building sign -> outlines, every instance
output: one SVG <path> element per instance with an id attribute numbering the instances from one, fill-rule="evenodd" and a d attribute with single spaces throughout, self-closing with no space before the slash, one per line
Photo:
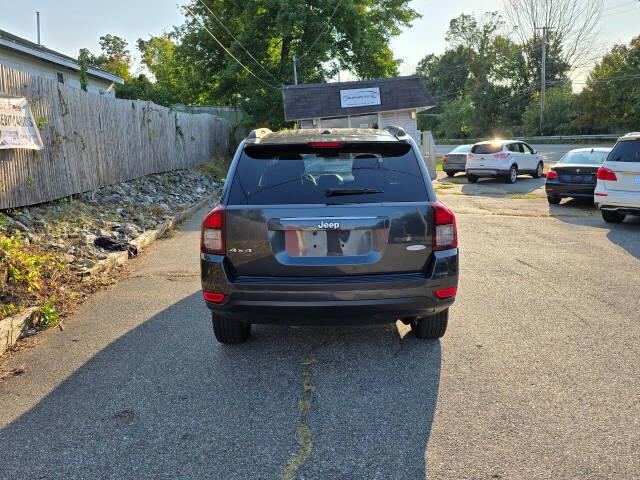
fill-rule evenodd
<path id="1" fill-rule="evenodd" d="M 380 95 L 380 91 L 378 87 L 373 88 L 366 88 L 358 89 L 340 90 L 341 102 L 341 107 L 344 108 L 377 105 L 381 105 Z"/>
<path id="2" fill-rule="evenodd" d="M 0 95 L 0 149 L 13 149 L 18 148 L 38 150 L 43 149 L 43 144 L 31 111 L 30 106 L 26 98 L 22 97 L 12 97 L 4 95 Z"/>

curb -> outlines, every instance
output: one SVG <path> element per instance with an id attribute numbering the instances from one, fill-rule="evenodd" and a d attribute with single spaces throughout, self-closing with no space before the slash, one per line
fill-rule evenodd
<path id="1" fill-rule="evenodd" d="M 0 355 L 16 343 L 30 326 L 34 315 L 40 307 L 30 307 L 19 313 L 0 320 Z M 219 196 L 216 194 L 205 197 L 190 207 L 179 213 L 166 222 L 161 224 L 155 230 L 147 230 L 131 242 L 140 252 L 168 230 L 185 221 L 208 203 L 215 199 Z M 127 252 L 115 252 L 107 255 L 106 259 L 98 261 L 95 266 L 80 273 L 79 276 L 84 280 L 103 272 L 109 270 L 115 266 L 124 264 L 129 260 Z"/>
<path id="2" fill-rule="evenodd" d="M 211 201 L 218 197 L 215 195 L 211 195 L 202 199 L 183 211 L 177 214 L 168 221 L 159 225 L 156 229 L 146 231 L 129 243 L 135 246 L 139 253 L 167 231 L 176 225 L 182 223 Z M 84 280 L 93 277 L 102 272 L 107 271 L 115 266 L 122 265 L 129 260 L 129 255 L 127 251 L 115 252 L 108 254 L 106 259 L 98 261 L 94 266 L 79 273 L 79 276 Z"/>
<path id="3" fill-rule="evenodd" d="M 38 307 L 31 307 L 21 312 L 0 320 L 0 356 L 9 348 L 15 344 L 22 335 L 30 326 L 34 315 L 39 309 Z"/>

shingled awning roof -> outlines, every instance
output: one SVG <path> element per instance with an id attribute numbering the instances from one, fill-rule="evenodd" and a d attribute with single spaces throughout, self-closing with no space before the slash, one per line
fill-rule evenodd
<path id="1" fill-rule="evenodd" d="M 289 85 L 282 87 L 284 100 L 285 117 L 286 121 L 292 121 L 317 118 L 337 117 L 416 108 L 423 110 L 437 105 L 418 76 L 414 75 L 401 77 L 347 82 Z M 380 95 L 380 105 L 374 105 L 342 108 L 340 90 L 374 88 L 379 87 Z"/>

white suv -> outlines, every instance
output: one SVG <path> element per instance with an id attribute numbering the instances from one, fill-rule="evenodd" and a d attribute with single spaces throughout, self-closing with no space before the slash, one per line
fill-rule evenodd
<path id="1" fill-rule="evenodd" d="M 535 179 L 543 176 L 543 161 L 540 155 L 530 146 L 525 142 L 513 140 L 494 140 L 476 143 L 472 147 L 467 159 L 465 171 L 469 182 L 474 183 L 481 177 L 503 177 L 507 183 L 516 183 L 518 174 L 531 174 Z"/>
<path id="2" fill-rule="evenodd" d="M 605 221 L 617 223 L 622 222 L 626 215 L 640 215 L 640 132 L 626 134 L 620 138 L 597 173 L 597 183 L 594 195 L 594 203 L 600 210 Z"/>

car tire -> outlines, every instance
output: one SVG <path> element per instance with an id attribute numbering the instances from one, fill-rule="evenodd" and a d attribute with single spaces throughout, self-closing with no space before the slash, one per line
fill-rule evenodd
<path id="1" fill-rule="evenodd" d="M 446 332 L 448 321 L 448 314 L 449 310 L 448 308 L 432 316 L 415 318 L 411 320 L 411 327 L 412 331 L 417 338 L 424 339 L 436 339 L 442 337 Z"/>
<path id="2" fill-rule="evenodd" d="M 245 342 L 249 338 L 252 324 L 236 320 L 229 319 L 212 314 L 212 320 L 214 333 L 218 342 L 225 344 L 237 344 Z"/>
<path id="3" fill-rule="evenodd" d="M 467 179 L 469 183 L 477 183 L 478 181 L 478 177 L 474 175 L 470 174 L 467 174 Z"/>
<path id="4" fill-rule="evenodd" d="M 602 217 L 606 222 L 611 223 L 620 223 L 624 220 L 625 216 L 624 214 L 619 213 L 615 211 L 605 210 L 601 210 Z"/>
<path id="5" fill-rule="evenodd" d="M 558 205 L 561 201 L 561 198 L 556 196 L 547 196 L 548 202 L 550 204 Z"/>
<path id="6" fill-rule="evenodd" d="M 455 172 L 451 171 L 445 171 L 446 175 L 449 177 L 453 177 L 455 174 Z"/>
<path id="7" fill-rule="evenodd" d="M 510 167 L 508 175 L 505 178 L 505 183 L 512 184 L 516 183 L 517 179 L 518 171 L 517 164 L 516 166 L 515 164 Z"/>
<path id="8" fill-rule="evenodd" d="M 542 177 L 544 168 L 543 162 L 539 162 L 537 166 L 536 170 L 532 175 L 532 177 L 538 179 Z"/>

